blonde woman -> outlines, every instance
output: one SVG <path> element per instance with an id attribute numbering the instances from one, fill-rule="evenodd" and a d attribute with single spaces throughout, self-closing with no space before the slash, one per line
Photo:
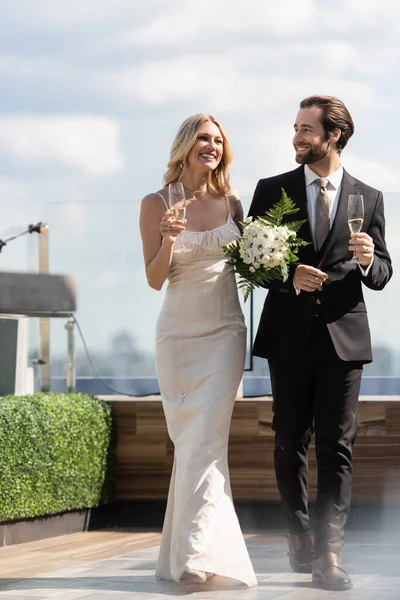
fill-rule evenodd
<path id="1" fill-rule="evenodd" d="M 232 159 L 232 152 L 224 131 L 213 116 L 198 113 L 183 122 L 174 141 L 162 190 L 145 197 L 142 202 L 140 222 L 147 279 L 150 286 L 158 291 L 168 279 L 164 303 L 156 326 L 156 367 L 168 430 L 175 449 L 174 461 L 156 576 L 162 579 L 202 584 L 214 574 L 237 579 L 250 586 L 257 583 L 232 502 L 227 459 L 229 427 L 236 394 L 244 367 L 246 332 L 233 271 L 226 263 L 222 247 L 236 237 L 243 217 L 241 202 L 230 188 L 228 166 Z M 168 207 L 168 184 L 179 181 L 183 184 L 187 200 L 186 220 L 178 221 Z M 178 252 L 181 239 L 188 252 Z"/>

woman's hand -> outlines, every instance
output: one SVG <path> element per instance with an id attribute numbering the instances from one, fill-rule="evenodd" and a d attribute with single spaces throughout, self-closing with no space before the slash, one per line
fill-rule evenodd
<path id="1" fill-rule="evenodd" d="M 178 235 L 185 229 L 186 219 L 181 220 L 177 220 L 175 216 L 175 209 L 168 209 L 165 213 L 160 223 L 159 227 L 161 235 L 165 241 L 170 241 L 168 242 L 174 243 Z"/>
<path id="2" fill-rule="evenodd" d="M 176 220 L 177 213 L 168 209 L 165 213 L 165 206 L 160 197 L 159 193 L 156 194 L 150 194 L 144 197 L 141 204 L 140 221 L 140 229 L 143 245 L 143 253 L 146 270 L 146 274 L 149 285 L 156 290 L 161 290 L 162 287 L 169 274 L 174 251 L 174 244 L 176 237 L 185 227 L 186 221 L 180 221 Z"/>

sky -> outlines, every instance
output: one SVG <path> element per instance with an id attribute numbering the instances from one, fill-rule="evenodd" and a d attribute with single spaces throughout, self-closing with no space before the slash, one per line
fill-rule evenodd
<path id="1" fill-rule="evenodd" d="M 300 99 L 314 93 L 337 95 L 345 102 L 355 121 L 356 131 L 343 154 L 343 164 L 354 176 L 387 193 L 388 241 L 393 257 L 400 256 L 399 228 L 400 172 L 398 167 L 399 45 L 400 4 L 395 0 L 279 0 L 246 0 L 160 1 L 104 0 L 0 0 L 0 201 L 3 205 L 0 233 L 31 220 L 48 219 L 51 229 L 51 262 L 52 270 L 70 272 L 78 278 L 79 314 L 90 345 L 104 348 L 113 332 L 128 326 L 144 349 L 152 349 L 154 324 L 163 296 L 147 289 L 144 277 L 137 221 L 141 197 L 160 187 L 173 138 L 185 117 L 198 112 L 210 112 L 223 124 L 236 155 L 231 170 L 233 187 L 238 190 L 247 209 L 258 179 L 295 168 L 291 137 Z M 400 287 L 394 279 L 391 290 L 371 300 L 376 339 L 393 346 L 399 343 L 400 322 L 387 331 L 381 315 L 397 310 L 394 291 Z M 32 268 L 32 240 L 2 250 L 0 269 Z M 61 334 L 54 341 L 62 345 Z"/>

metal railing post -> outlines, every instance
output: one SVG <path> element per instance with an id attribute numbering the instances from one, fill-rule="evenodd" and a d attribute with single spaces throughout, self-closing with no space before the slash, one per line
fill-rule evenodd
<path id="1" fill-rule="evenodd" d="M 39 326 L 40 338 L 40 387 L 41 391 L 50 391 L 50 339 L 49 318 L 40 318 Z M 40 232 L 38 237 L 39 264 L 39 273 L 49 273 L 49 235 L 48 228 L 44 227 Z"/>
<path id="2" fill-rule="evenodd" d="M 66 370 L 67 388 L 67 392 L 75 392 L 76 388 L 76 377 L 75 354 L 75 336 L 74 319 L 75 318 L 71 317 L 66 324 L 65 328 L 67 331 L 67 357 Z"/>
<path id="3" fill-rule="evenodd" d="M 245 368 L 243 372 L 252 372 L 254 367 L 253 360 L 252 350 L 254 338 L 254 292 L 251 292 L 250 297 L 250 301 L 249 328 L 248 326 L 250 342 L 249 355 L 249 367 Z"/>

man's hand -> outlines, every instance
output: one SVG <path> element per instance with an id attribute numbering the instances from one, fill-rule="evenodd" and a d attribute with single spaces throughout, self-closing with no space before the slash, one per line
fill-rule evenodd
<path id="1" fill-rule="evenodd" d="M 363 232 L 363 233 L 350 234 L 350 241 L 349 250 L 355 252 L 358 260 L 361 266 L 365 267 L 369 266 L 374 256 L 374 243 L 372 239 L 368 234 Z"/>
<path id="2" fill-rule="evenodd" d="M 303 264 L 299 264 L 296 268 L 294 274 L 293 283 L 295 288 L 299 290 L 303 290 L 307 292 L 314 292 L 327 280 L 328 276 L 327 274 L 314 267 L 307 265 Z"/>

